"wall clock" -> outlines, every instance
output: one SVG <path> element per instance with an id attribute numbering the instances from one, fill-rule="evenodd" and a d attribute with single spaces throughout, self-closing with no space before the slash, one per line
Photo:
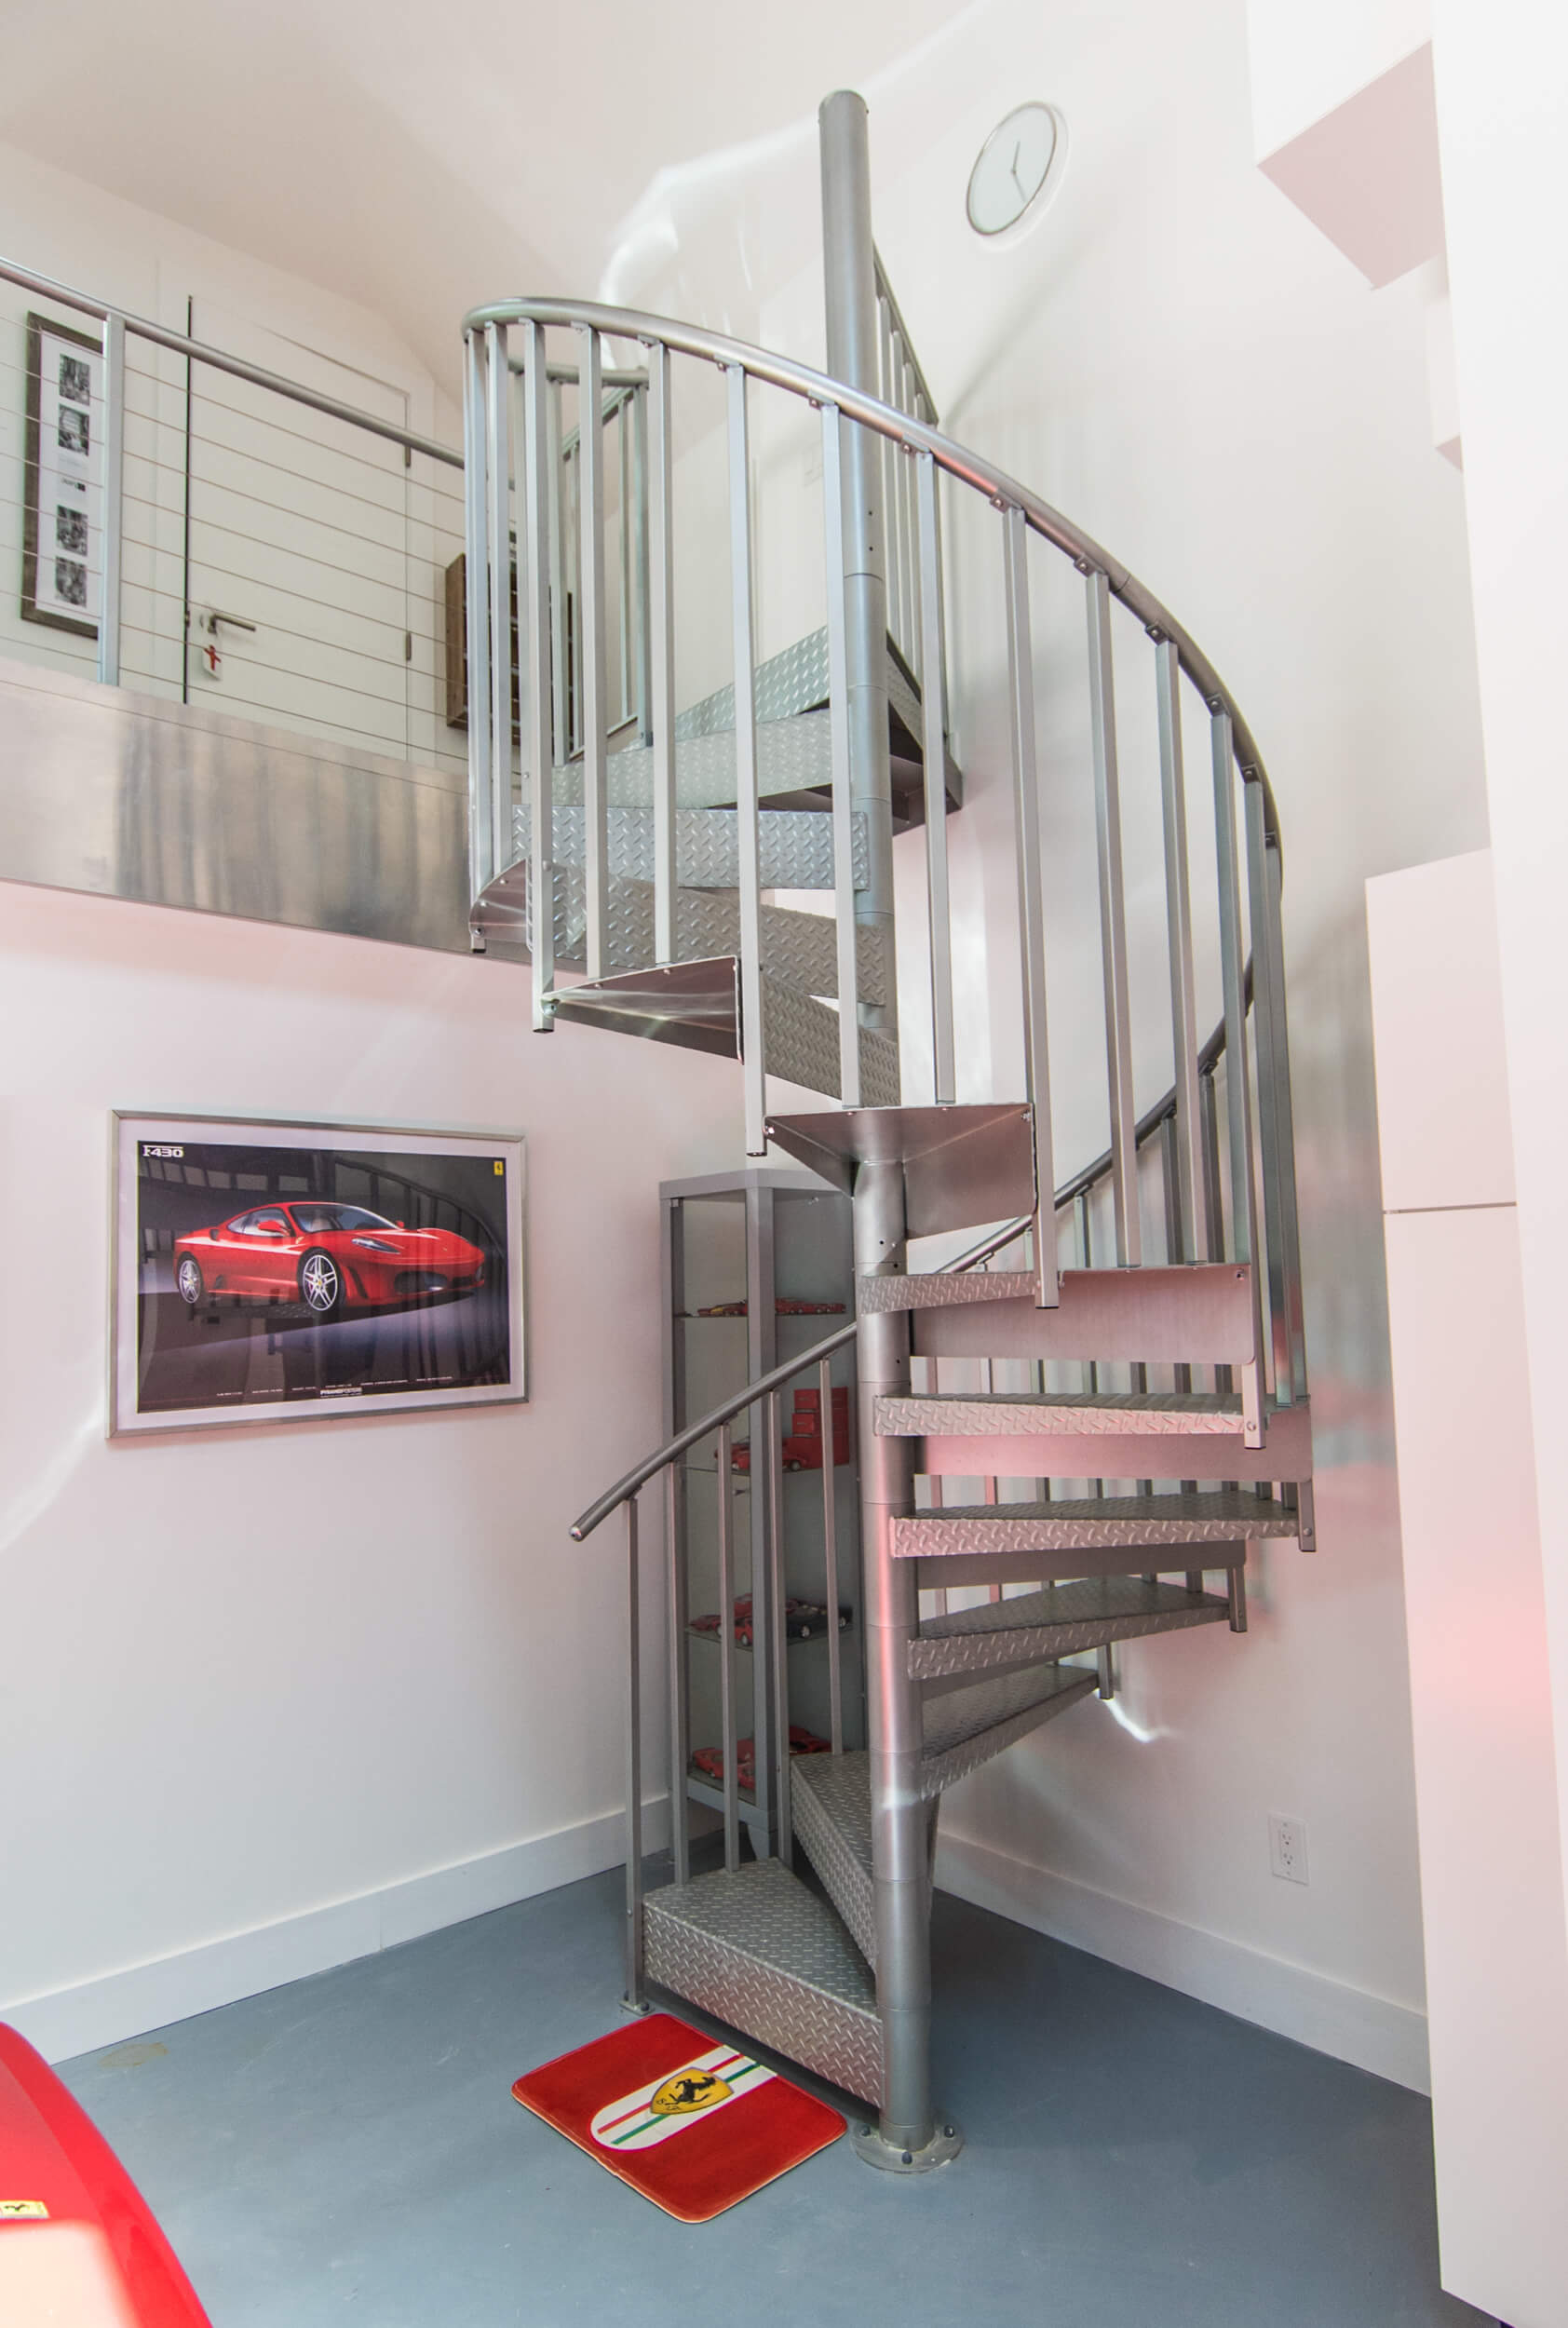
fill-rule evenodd
<path id="1" fill-rule="evenodd" d="M 1066 124 L 1056 109 L 1043 102 L 1030 102 L 1014 109 L 988 137 L 974 165 L 968 183 L 966 208 L 969 223 L 976 232 L 988 237 L 1002 235 L 1040 206 L 1042 196 L 1059 182 L 1066 153 Z"/>

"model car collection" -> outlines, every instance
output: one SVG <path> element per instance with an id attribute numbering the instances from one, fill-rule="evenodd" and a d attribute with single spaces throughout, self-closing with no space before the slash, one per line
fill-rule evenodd
<path id="1" fill-rule="evenodd" d="M 302 1306 L 318 1319 L 330 1319 L 349 1310 L 397 1307 L 477 1292 L 485 1282 L 485 1259 L 478 1246 L 444 1229 L 413 1229 L 357 1205 L 313 1199 L 261 1205 L 210 1227 L 181 1236 L 174 1243 L 174 1281 L 181 1298 L 191 1311 L 219 1297 Z"/>

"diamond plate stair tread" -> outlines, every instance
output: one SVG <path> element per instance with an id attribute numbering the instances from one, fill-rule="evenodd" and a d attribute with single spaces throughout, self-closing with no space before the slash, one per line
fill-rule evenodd
<path id="1" fill-rule="evenodd" d="M 996 1676 L 925 1702 L 925 1753 L 921 1765 L 921 1793 L 928 1800 L 1097 1688 L 1099 1677 L 1091 1672 L 1051 1664 Z"/>
<path id="2" fill-rule="evenodd" d="M 791 1786 L 793 1831 L 867 1962 L 875 1965 L 869 1754 L 860 1753 L 800 1757 L 791 1765 Z"/>
<path id="3" fill-rule="evenodd" d="M 804 637 L 757 667 L 754 676 L 754 702 L 759 729 L 823 714 L 829 695 L 828 635 L 825 628 Z M 889 740 L 895 761 L 920 760 L 923 727 L 920 691 L 889 637 L 885 664 L 889 716 Z M 676 742 L 723 735 L 735 727 L 733 684 L 724 686 L 678 714 L 675 724 Z M 950 806 L 961 805 L 963 778 L 948 754 L 945 784 Z M 902 788 L 896 769 L 894 782 L 896 801 Z"/>
<path id="4" fill-rule="evenodd" d="M 1171 1436 L 1239 1436 L 1243 1428 L 1240 1396 L 1228 1393 L 1001 1393 L 885 1397 L 876 1401 L 876 1430 L 882 1436 L 967 1436 L 1051 1433 Z"/>
<path id="5" fill-rule="evenodd" d="M 765 974 L 763 980 L 764 1054 L 768 1073 L 836 1100 L 840 1093 L 839 1017 L 824 1004 Z M 871 1107 L 897 1107 L 899 1094 L 899 1060 L 897 1041 L 872 1029 L 861 1029 L 859 1040 L 862 1099 Z"/>
<path id="6" fill-rule="evenodd" d="M 775 1859 L 730 1871 L 722 1871 L 648 1895 L 643 1906 L 647 1977 L 747 2035 L 873 2104 L 880 2101 L 882 2042 L 872 1974 L 833 1909 Z"/>
<path id="7" fill-rule="evenodd" d="M 935 1555 L 1088 1550 L 1116 1545 L 1156 1547 L 1297 1535 L 1297 1518 L 1276 1500 L 1241 1491 L 1213 1491 L 966 1507 L 953 1506 L 892 1521 L 893 1556 L 902 1559 Z"/>
<path id="8" fill-rule="evenodd" d="M 837 995 L 837 925 L 830 915 L 764 905 L 759 915 L 763 971 L 807 996 Z M 675 895 L 677 960 L 706 960 L 741 950 L 739 893 L 732 888 L 679 888 Z M 651 882 L 615 878 L 608 881 L 604 954 L 606 972 L 652 967 L 655 960 L 655 890 Z M 582 866 L 557 864 L 553 869 L 555 954 L 560 968 L 582 970 L 587 963 L 587 887 Z M 872 1004 L 882 999 L 882 954 L 877 931 L 863 927 L 856 933 L 860 997 Z M 515 899 L 520 885 L 523 907 L 522 943 L 533 945 L 533 872 L 529 863 L 497 886 Z"/>
<path id="9" fill-rule="evenodd" d="M 794 716 L 760 719 L 757 728 L 758 791 L 762 798 L 818 790 L 831 781 L 831 746 L 828 712 L 814 711 Z M 734 724 L 687 738 L 677 738 L 674 794 L 678 808 L 734 808 L 737 796 Z M 611 808 L 650 808 L 654 799 L 653 747 L 638 743 L 607 754 L 605 765 L 605 797 Z M 584 769 L 580 760 L 556 767 L 551 780 L 555 800 L 562 805 L 576 805 L 584 799 Z"/>
<path id="10" fill-rule="evenodd" d="M 1031 1593 L 925 1620 L 908 1650 L 908 1670 L 912 1678 L 928 1679 L 1081 1653 L 1108 1643 L 1228 1620 L 1228 1601 L 1133 1577 L 1112 1577 L 1071 1581 Z"/>
<path id="11" fill-rule="evenodd" d="M 834 878 L 832 823 L 830 815 L 814 810 L 765 809 L 759 819 L 760 877 L 763 887 L 831 890 Z M 736 888 L 738 885 L 738 817 L 734 807 L 676 808 L 676 886 L 690 888 Z M 611 807 L 607 812 L 608 867 L 612 878 L 654 880 L 654 811 L 650 806 Z M 586 812 L 582 805 L 555 804 L 552 819 L 552 858 L 557 864 L 582 864 L 585 853 Z M 532 847 L 531 805 L 527 788 L 513 815 L 514 846 L 519 866 L 530 858 Z M 869 860 L 864 814 L 857 812 L 853 820 L 853 878 L 857 888 L 866 886 Z"/>
<path id="12" fill-rule="evenodd" d="M 858 1305 L 860 1314 L 883 1314 L 1007 1299 L 1034 1298 L 1036 1281 L 1033 1272 L 998 1271 L 988 1273 L 975 1272 L 926 1272 L 910 1275 L 864 1276 L 858 1280 Z"/>

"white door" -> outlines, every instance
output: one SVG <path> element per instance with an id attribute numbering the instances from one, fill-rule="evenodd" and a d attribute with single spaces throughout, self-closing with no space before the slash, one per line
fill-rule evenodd
<path id="1" fill-rule="evenodd" d="M 193 369 L 190 403 L 189 699 L 276 725 L 406 758 L 409 747 L 412 636 L 408 467 L 403 447 L 198 362 Z M 408 425 L 407 391 L 198 299 L 193 303 L 192 336 L 403 428 Z M 422 605 L 421 635 L 433 628 Z"/>

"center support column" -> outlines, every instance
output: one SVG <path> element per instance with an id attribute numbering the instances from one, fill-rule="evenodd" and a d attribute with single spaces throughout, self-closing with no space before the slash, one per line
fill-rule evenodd
<path id="1" fill-rule="evenodd" d="M 845 422 L 844 434 L 844 562 L 848 727 L 852 803 L 864 820 L 868 859 L 867 887 L 857 891 L 856 922 L 878 932 L 882 1002 L 859 1006 L 861 1024 L 896 1035 L 897 1004 L 887 672 L 886 569 L 883 502 L 883 440 L 861 426 Z M 858 93 L 843 89 L 822 101 L 819 121 L 825 283 L 827 369 L 831 377 L 874 397 L 879 394 L 877 286 L 871 210 L 867 108 Z"/>
<path id="2" fill-rule="evenodd" d="M 860 1315 L 858 1340 L 858 1409 L 870 1737 L 870 1785 L 878 2009 L 883 2031 L 883 2104 L 879 2129 L 859 2134 L 855 2147 L 866 2161 L 895 2171 L 917 2172 L 946 2162 L 961 2145 L 953 2128 L 938 2123 L 930 2098 L 929 1814 L 921 1792 L 923 1726 L 920 1689 L 908 1673 L 908 1647 L 919 1625 L 914 1563 L 892 1559 L 892 1523 L 912 1509 L 912 1448 L 909 1440 L 875 1434 L 876 1400 L 908 1393 L 911 1380 L 909 1320 L 904 1313 Z M 903 1166 L 861 1162 L 853 1197 L 856 1278 L 903 1272 L 906 1237 Z"/>

